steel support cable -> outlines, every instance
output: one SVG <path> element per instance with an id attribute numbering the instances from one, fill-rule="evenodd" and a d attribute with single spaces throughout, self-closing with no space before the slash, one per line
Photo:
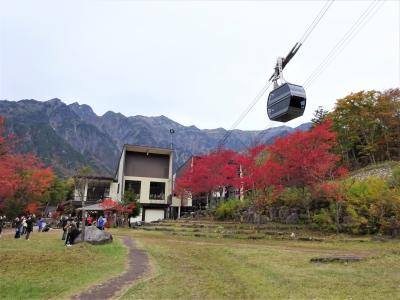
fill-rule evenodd
<path id="1" fill-rule="evenodd" d="M 332 49 L 329 53 L 313 72 L 312 72 L 302 85 L 307 88 L 322 74 L 329 65 L 343 50 L 356 35 L 367 23 L 371 19 L 384 3 L 379 1 L 375 0 L 368 6 L 348 31 L 344 35 Z M 379 2 L 381 5 L 378 6 Z"/>
<path id="2" fill-rule="evenodd" d="M 306 30 L 303 35 L 299 41 L 300 44 L 304 44 L 304 43 L 321 20 L 331 6 L 335 0 L 328 0 L 322 8 L 314 19 L 313 21 Z"/>
<path id="3" fill-rule="evenodd" d="M 268 83 L 264 85 L 264 86 L 253 100 L 249 105 L 242 113 L 239 117 L 232 125 L 228 131 L 227 131 L 223 137 L 218 143 L 218 148 L 221 148 L 225 143 L 229 137 L 232 133 L 232 130 L 236 129 L 236 128 L 251 110 L 253 108 L 268 89 L 272 83 L 272 82 L 269 81 Z"/>
<path id="4" fill-rule="evenodd" d="M 270 80 L 261 90 L 249 105 L 242 113 L 237 120 L 233 123 L 229 129 L 218 143 L 218 147 L 219 149 L 223 147 L 227 140 L 231 135 L 233 130 L 239 125 L 251 110 L 261 98 L 268 89 L 272 83 Z M 312 32 L 314 30 L 335 0 L 328 0 L 322 8 L 309 26 L 306 30 L 297 44 L 299 45 L 298 48 L 305 42 Z M 263 132 L 261 130 L 260 134 Z M 269 122 L 272 123 L 272 121 Z"/>

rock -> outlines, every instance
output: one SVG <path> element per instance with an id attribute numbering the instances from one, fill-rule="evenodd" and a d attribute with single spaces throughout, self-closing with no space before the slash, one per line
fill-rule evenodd
<path id="1" fill-rule="evenodd" d="M 290 214 L 289 208 L 285 207 L 280 207 L 279 209 L 278 216 L 279 214 L 279 219 L 283 221 L 283 220 L 287 220 L 286 219 Z"/>
<path id="2" fill-rule="evenodd" d="M 286 218 L 285 223 L 288 224 L 298 224 L 299 222 L 299 217 L 297 213 L 292 213 Z"/>
<path id="3" fill-rule="evenodd" d="M 362 260 L 365 258 L 358 256 L 329 256 L 325 257 L 319 257 L 313 258 L 309 261 L 314 263 L 317 262 L 323 263 L 336 262 L 346 262 L 344 263 L 351 262 L 357 262 Z"/>
<path id="4" fill-rule="evenodd" d="M 111 234 L 102 230 L 99 230 L 97 227 L 93 226 L 86 226 L 85 229 L 85 241 L 91 244 L 103 244 L 112 242 L 113 238 Z M 82 238 L 81 233 L 74 239 L 74 244 L 76 243 L 80 243 Z"/>
<path id="5" fill-rule="evenodd" d="M 322 242 L 325 240 L 321 238 L 309 237 L 299 237 L 298 240 L 303 241 L 311 241 Z"/>
<path id="6" fill-rule="evenodd" d="M 260 218 L 260 224 L 267 224 L 269 221 L 269 217 L 266 215 L 261 215 Z"/>
<path id="7" fill-rule="evenodd" d="M 278 210 L 274 207 L 270 207 L 268 211 L 269 215 L 269 219 L 272 221 L 276 221 L 278 218 Z"/>

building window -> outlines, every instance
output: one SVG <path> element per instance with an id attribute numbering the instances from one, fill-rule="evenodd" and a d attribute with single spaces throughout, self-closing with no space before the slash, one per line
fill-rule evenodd
<path id="1" fill-rule="evenodd" d="M 152 200 L 165 200 L 165 183 L 163 182 L 150 182 L 150 190 L 149 199 Z"/>
<path id="2" fill-rule="evenodd" d="M 141 181 L 137 181 L 127 180 L 125 182 L 125 193 L 128 191 L 133 192 L 135 196 L 135 199 L 140 199 L 141 183 Z"/>

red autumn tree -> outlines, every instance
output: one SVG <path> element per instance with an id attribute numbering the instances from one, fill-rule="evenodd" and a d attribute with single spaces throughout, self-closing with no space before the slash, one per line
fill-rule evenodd
<path id="1" fill-rule="evenodd" d="M 116 211 L 120 212 L 124 212 L 126 211 L 125 207 L 120 204 L 112 199 L 113 198 L 105 198 L 101 204 L 99 205 L 105 210 Z"/>
<path id="2" fill-rule="evenodd" d="M 246 191 L 251 192 L 252 198 L 257 204 L 260 207 L 275 200 L 283 188 L 281 184 L 283 174 L 283 170 L 282 166 L 275 162 L 270 160 L 266 145 L 260 145 L 253 148 L 250 148 L 246 154 L 240 156 L 238 160 L 241 166 L 242 174 L 242 186 Z"/>
<path id="3" fill-rule="evenodd" d="M 335 154 L 333 150 L 336 144 L 336 133 L 330 130 L 333 123 L 329 120 L 304 133 L 299 131 L 282 138 L 277 139 L 275 143 L 268 147 L 272 160 L 282 166 L 283 172 L 282 183 L 286 186 L 298 188 L 302 189 L 302 203 L 305 208 L 310 220 L 310 208 L 311 196 L 309 191 L 311 187 L 328 179 L 333 179 L 345 175 L 348 171 L 339 165 L 341 159 L 339 155 Z"/>
<path id="4" fill-rule="evenodd" d="M 207 155 L 196 157 L 193 161 L 193 165 L 186 169 L 182 176 L 176 180 L 175 191 L 178 194 L 182 195 L 184 191 L 188 191 L 194 194 L 206 193 L 208 197 L 213 192 L 218 192 L 222 195 L 223 188 L 228 187 L 240 187 L 240 180 L 238 172 L 237 154 L 235 152 L 228 150 L 221 150 L 219 151 L 212 152 Z"/>
<path id="5" fill-rule="evenodd" d="M 28 214 L 37 214 L 39 205 L 37 203 L 31 202 L 26 205 L 25 212 Z"/>
<path id="6" fill-rule="evenodd" d="M 12 148 L 12 142 L 10 136 L 5 136 L 4 119 L 0 117 L 0 207 L 5 207 L 7 202 L 12 209 L 11 214 L 17 214 L 22 213 L 23 209 L 31 202 L 36 202 L 36 199 L 42 195 L 51 185 L 54 179 L 53 173 L 51 167 L 44 167 L 33 155 L 15 154 L 11 152 Z"/>
<path id="7" fill-rule="evenodd" d="M 304 133 L 299 131 L 282 138 L 277 139 L 275 143 L 268 148 L 272 160 L 278 163 L 283 167 L 284 175 L 284 183 L 289 186 L 303 188 L 323 181 L 327 179 L 332 179 L 346 174 L 346 169 L 339 165 L 340 159 L 339 155 L 333 153 L 333 149 L 336 144 L 336 133 L 330 130 L 332 122 L 328 121 Z"/>

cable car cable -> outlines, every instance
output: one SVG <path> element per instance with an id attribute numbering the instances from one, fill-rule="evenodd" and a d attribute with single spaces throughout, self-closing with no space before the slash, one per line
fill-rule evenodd
<path id="1" fill-rule="evenodd" d="M 321 20 L 328 10 L 335 0 L 328 0 L 322 8 L 317 15 L 314 20 L 307 29 L 299 41 L 300 44 L 304 44 L 304 43 L 307 39 L 311 33 L 315 28 Z"/>
<path id="2" fill-rule="evenodd" d="M 338 42 L 320 64 L 314 70 L 305 81 L 303 84 L 304 87 L 308 88 L 325 70 L 334 59 L 338 56 L 357 34 L 368 22 L 378 11 L 382 6 L 384 2 L 377 1 L 373 1 L 350 28 Z"/>
<path id="3" fill-rule="evenodd" d="M 325 65 L 329 64 L 329 60 L 338 52 L 340 48 L 351 35 L 358 27 L 365 18 L 373 9 L 377 5 L 377 1 L 375 0 L 375 2 L 371 2 L 369 6 L 367 8 L 360 16 L 352 26 L 344 35 L 332 49 L 329 53 L 313 72 L 312 72 L 303 84 L 303 85 L 307 87 L 310 82 L 319 74 L 322 69 L 324 69 Z"/>
<path id="4" fill-rule="evenodd" d="M 218 143 L 218 149 L 221 149 L 224 145 L 225 143 L 232 133 L 232 129 L 233 131 L 241 122 L 255 105 L 268 89 L 272 83 L 271 81 L 268 81 L 253 100 L 246 109 L 232 125 L 222 138 Z"/>

